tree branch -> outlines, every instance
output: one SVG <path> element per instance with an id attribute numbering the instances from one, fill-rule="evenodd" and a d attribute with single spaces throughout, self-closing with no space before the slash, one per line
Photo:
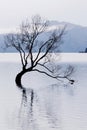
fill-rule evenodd
<path id="1" fill-rule="evenodd" d="M 39 65 L 43 67 L 51 73 L 53 73 L 53 71 L 48 68 L 48 67 L 43 64 L 39 63 L 36 64 Z"/>
<path id="2" fill-rule="evenodd" d="M 71 81 L 71 85 L 74 81 L 75 80 L 70 79 L 66 76 L 58 76 L 60 75 L 54 76 L 44 71 L 38 70 L 39 69 L 34 69 L 31 71 L 36 71 L 40 73 L 44 74 L 50 77 L 58 80 L 61 79 L 67 79 L 70 83 Z"/>

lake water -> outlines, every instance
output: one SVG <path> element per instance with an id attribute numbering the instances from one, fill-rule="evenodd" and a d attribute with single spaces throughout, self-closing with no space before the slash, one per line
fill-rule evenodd
<path id="1" fill-rule="evenodd" d="M 62 54 L 61 59 L 61 63 L 66 64 L 71 64 L 75 67 L 75 71 L 72 76 L 72 78 L 76 80 L 75 81 L 74 85 L 70 85 L 69 83 L 60 83 L 57 81 L 47 77 L 41 74 L 35 73 L 30 73 L 25 75 L 22 80 L 23 85 L 26 87 L 26 94 L 22 93 L 22 92 L 15 84 L 15 77 L 17 73 L 21 71 L 21 66 L 19 62 L 19 59 L 18 54 L 0 54 L 0 129 L 3 130 L 56 130 L 87 130 L 87 62 L 86 58 L 87 58 L 86 54 Z"/>

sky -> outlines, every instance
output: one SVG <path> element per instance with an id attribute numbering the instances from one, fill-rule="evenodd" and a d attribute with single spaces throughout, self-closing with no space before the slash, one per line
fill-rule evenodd
<path id="1" fill-rule="evenodd" d="M 37 14 L 38 14 L 42 17 L 48 20 L 56 20 L 61 22 L 62 21 L 68 22 L 84 26 L 87 26 L 87 0 L 0 0 L 0 30 L 3 30 L 15 28 L 19 26 L 25 19 L 29 19 L 33 16 Z"/>

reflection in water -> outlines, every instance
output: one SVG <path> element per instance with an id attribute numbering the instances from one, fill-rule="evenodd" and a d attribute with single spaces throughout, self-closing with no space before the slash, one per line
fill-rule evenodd
<path id="1" fill-rule="evenodd" d="M 60 87 L 57 86 L 57 85 L 53 85 L 39 90 L 28 89 L 24 89 L 22 92 L 22 97 L 20 109 L 19 111 L 18 122 L 17 130 L 45 130 L 43 129 L 50 130 L 61 130 L 62 128 L 62 117 L 61 119 L 62 105 L 61 92 Z"/>
<path id="2" fill-rule="evenodd" d="M 18 123 L 20 127 L 21 130 L 26 130 L 24 129 L 28 130 L 30 128 L 34 127 L 33 111 L 33 107 L 34 97 L 34 91 L 31 89 L 24 89 L 22 92 L 22 98 L 19 114 L 19 123 Z"/>

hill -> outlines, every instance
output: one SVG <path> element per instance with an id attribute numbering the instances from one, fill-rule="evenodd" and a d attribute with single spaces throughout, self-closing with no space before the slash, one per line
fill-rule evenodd
<path id="1" fill-rule="evenodd" d="M 60 51 L 64 53 L 64 52 L 69 53 L 84 52 L 87 47 L 87 27 L 85 27 L 78 25 L 73 24 L 65 22 L 51 21 L 50 22 L 49 26 L 50 28 L 49 32 L 60 26 L 62 26 L 66 25 L 66 32 L 63 37 L 63 42 L 60 47 Z M 4 49 L 4 38 L 5 34 L 0 34 L 0 52 L 16 52 L 14 49 L 10 48 L 7 50 Z"/>

